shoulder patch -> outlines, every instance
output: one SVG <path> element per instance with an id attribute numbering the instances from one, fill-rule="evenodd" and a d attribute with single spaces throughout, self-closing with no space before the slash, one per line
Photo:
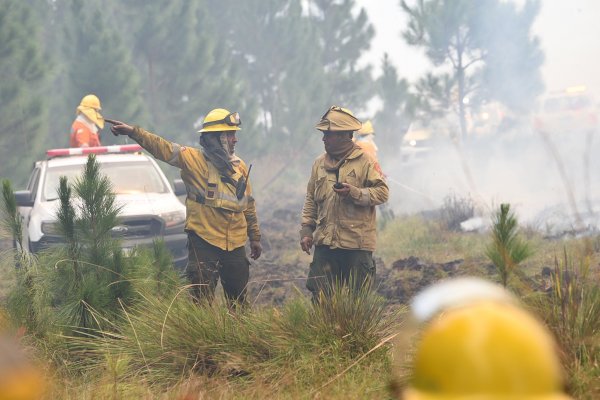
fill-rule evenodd
<path id="1" fill-rule="evenodd" d="M 383 177 L 385 177 L 385 175 L 382 170 L 379 163 L 376 160 L 374 163 L 374 167 L 377 172 Z"/>
<path id="2" fill-rule="evenodd" d="M 180 151 L 182 151 L 182 152 L 186 150 L 188 148 L 185 146 L 181 146 Z"/>

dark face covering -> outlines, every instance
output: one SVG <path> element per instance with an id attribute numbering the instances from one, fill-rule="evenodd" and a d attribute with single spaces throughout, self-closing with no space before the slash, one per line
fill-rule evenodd
<path id="1" fill-rule="evenodd" d="M 200 143 L 203 153 L 206 157 L 218 170 L 221 176 L 221 180 L 236 187 L 236 195 L 239 200 L 244 196 L 247 183 L 245 178 L 243 176 L 237 181 L 231 178 L 231 175 L 235 173 L 229 152 L 223 147 L 221 140 L 221 134 L 217 132 L 212 132 L 207 134 L 203 133 L 200 137 Z"/>
<path id="2" fill-rule="evenodd" d="M 352 139 L 352 135 L 347 132 L 324 132 L 323 139 L 327 156 L 325 160 L 325 166 L 327 170 L 337 170 L 346 157 L 349 156 L 356 146 Z"/>
<path id="3" fill-rule="evenodd" d="M 210 133 L 203 133 L 200 137 L 200 144 L 204 153 L 208 159 L 219 171 L 222 175 L 229 175 L 235 172 L 229 156 L 227 150 L 223 148 L 220 138 L 220 132 L 212 132 Z"/>
<path id="4" fill-rule="evenodd" d="M 329 133 L 324 133 L 324 137 L 323 139 L 326 151 L 328 155 L 334 159 L 340 159 L 348 153 L 354 146 L 351 135 L 345 132 L 333 132 Z"/>

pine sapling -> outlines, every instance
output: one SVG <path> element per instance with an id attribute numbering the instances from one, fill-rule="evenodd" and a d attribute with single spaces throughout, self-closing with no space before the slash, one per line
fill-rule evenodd
<path id="1" fill-rule="evenodd" d="M 510 209 L 510 204 L 501 204 L 500 209 L 494 216 L 492 230 L 492 243 L 487 246 L 486 254 L 499 272 L 504 287 L 506 287 L 510 275 L 518 265 L 532 254 L 531 247 L 518 236 L 518 223 L 515 215 Z"/>
<path id="2" fill-rule="evenodd" d="M 2 184 L 3 204 L 3 213 L 2 224 L 4 229 L 12 236 L 13 240 L 19 249 L 23 249 L 22 221 L 19 214 L 15 195 L 12 189 L 11 182 L 8 180 L 3 180 Z"/>
<path id="3" fill-rule="evenodd" d="M 69 258 L 72 263 L 76 286 L 81 281 L 81 277 L 79 269 L 80 248 L 78 235 L 75 228 L 76 214 L 75 210 L 71 202 L 72 192 L 71 188 L 68 183 L 66 177 L 62 176 L 59 183 L 58 193 L 60 205 L 57 214 L 58 226 L 60 231 L 63 235 L 66 243 L 67 253 Z"/>

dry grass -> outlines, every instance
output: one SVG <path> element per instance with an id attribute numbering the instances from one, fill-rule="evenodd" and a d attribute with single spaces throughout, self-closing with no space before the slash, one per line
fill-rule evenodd
<path id="1" fill-rule="evenodd" d="M 349 297 L 341 297 L 333 309 L 313 310 L 305 295 L 297 291 L 280 306 L 258 305 L 244 312 L 233 314 L 220 304 L 210 307 L 198 307 L 187 300 L 184 290 L 179 298 L 166 300 L 147 296 L 145 300 L 125 309 L 124 318 L 98 338 L 90 341 L 54 336 L 37 346 L 38 352 L 56 368 L 54 379 L 48 398 L 73 399 L 233 399 L 260 398 L 297 399 L 325 398 L 330 399 L 387 399 L 392 396 L 389 385 L 394 369 L 387 337 L 400 331 L 403 318 L 400 314 L 390 314 L 392 309 L 376 297 L 353 303 Z M 442 224 L 413 216 L 392 220 L 380 234 L 378 255 L 389 265 L 394 260 L 415 256 L 432 263 L 442 263 L 462 258 L 462 272 L 495 278 L 484 253 L 490 235 L 447 231 Z M 572 300 L 566 308 L 558 302 L 545 301 L 546 308 L 535 308 L 562 341 L 570 391 L 578 398 L 595 398 L 599 392 L 600 373 L 597 360 L 599 337 L 597 329 L 589 328 L 594 302 L 592 297 L 585 297 L 591 306 L 573 308 L 582 301 Z M 525 238 L 534 251 L 532 257 L 522 264 L 523 275 L 509 282 L 509 287 L 530 303 L 544 284 L 541 273 L 544 266 L 556 271 L 561 265 L 578 266 L 583 259 L 588 272 L 585 276 L 578 271 L 579 281 L 572 281 L 571 293 L 590 283 L 598 282 L 600 242 L 597 238 L 561 240 L 547 240 L 534 232 L 525 232 Z M 565 324 L 573 320 L 564 313 L 570 307 L 571 315 L 587 310 L 587 318 L 576 318 L 577 324 Z M 420 277 L 420 272 L 406 270 L 407 285 Z M 61 342 L 69 341 L 69 351 L 61 351 Z M 560 257 L 565 249 L 570 256 L 565 260 Z M 554 288 L 566 286 L 554 279 Z M 271 262 L 277 266 L 276 257 Z"/>
<path id="2" fill-rule="evenodd" d="M 108 398 L 186 399 L 225 398 L 229 399 L 262 398 L 300 399 L 305 398 L 389 398 L 387 386 L 390 379 L 390 341 L 402 320 L 402 309 L 391 312 L 379 297 L 369 292 L 353 296 L 343 289 L 337 292 L 327 306 L 314 306 L 305 298 L 293 299 L 282 308 L 260 308 L 233 313 L 222 304 L 197 306 L 184 295 L 169 302 L 149 298 L 127 312 L 127 319 L 112 332 L 105 332 L 102 336 L 88 339 L 67 338 L 86 358 L 62 371 L 70 378 L 65 385 L 55 388 L 52 395 L 62 398 Z"/>

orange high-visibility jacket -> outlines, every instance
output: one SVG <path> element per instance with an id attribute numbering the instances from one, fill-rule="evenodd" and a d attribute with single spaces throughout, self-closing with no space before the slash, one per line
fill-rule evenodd
<path id="1" fill-rule="evenodd" d="M 98 134 L 90 129 L 90 127 L 80 120 L 76 119 L 72 125 L 70 137 L 70 147 L 88 147 L 101 146 Z"/>

